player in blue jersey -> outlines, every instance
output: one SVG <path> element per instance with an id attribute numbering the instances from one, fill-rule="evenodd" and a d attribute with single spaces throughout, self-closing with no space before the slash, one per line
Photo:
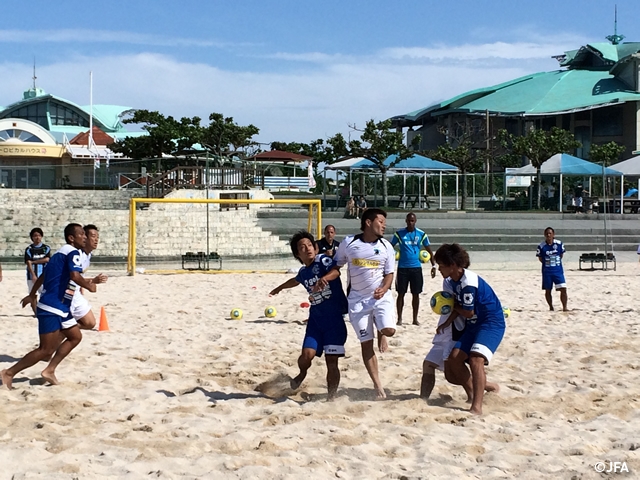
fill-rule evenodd
<path id="1" fill-rule="evenodd" d="M 429 254 L 432 266 L 431 271 L 431 278 L 435 278 L 436 274 L 435 262 L 428 237 L 425 232 L 416 227 L 416 215 L 411 212 L 406 215 L 406 228 L 397 231 L 390 242 L 394 246 L 399 245 L 400 256 L 397 269 L 396 284 L 397 297 L 396 304 L 398 320 L 397 325 L 402 325 L 402 313 L 404 305 L 404 298 L 409 286 L 411 286 L 413 318 L 413 324 L 418 326 L 419 296 L 423 289 L 423 276 L 421 264 L 419 257 L 420 251 L 424 247 Z"/>
<path id="2" fill-rule="evenodd" d="M 335 398 L 340 379 L 340 372 L 338 366 L 338 359 L 344 356 L 347 330 L 342 316 L 348 312 L 348 305 L 339 276 L 339 270 L 333 269 L 335 262 L 331 257 L 324 255 L 316 255 L 316 246 L 313 235 L 305 231 L 300 231 L 292 237 L 290 244 L 293 255 L 303 264 L 296 277 L 289 280 L 272 290 L 269 295 L 275 295 L 284 289 L 302 284 L 309 294 L 310 312 L 301 354 L 298 361 L 300 372 L 291 382 L 291 387 L 296 390 L 305 378 L 314 358 L 324 352 L 327 366 L 327 376 L 328 400 Z"/>
<path id="3" fill-rule="evenodd" d="M 450 284 L 454 292 L 455 302 L 453 311 L 466 319 L 466 326 L 463 334 L 454 346 L 446 364 L 445 373 L 447 380 L 451 383 L 462 386 L 471 400 L 470 413 L 481 415 L 484 391 L 499 391 L 499 385 L 487 381 L 485 369 L 503 338 L 506 326 L 502 307 L 498 298 L 490 286 L 480 276 L 464 267 L 470 264 L 468 253 L 458 244 L 444 244 L 436 251 L 435 260 L 443 277 L 451 280 Z M 444 324 L 438 327 L 438 332 L 449 326 L 454 319 L 453 315 Z M 467 367 L 465 362 L 469 363 L 471 370 Z"/>
<path id="4" fill-rule="evenodd" d="M 545 298 L 551 311 L 554 310 L 553 304 L 552 291 L 553 287 L 560 291 L 560 297 L 563 308 L 563 311 L 568 311 L 567 304 L 568 299 L 563 267 L 562 260 L 565 250 L 563 243 L 555 238 L 555 230 L 551 227 L 547 227 L 544 232 L 545 240 L 537 248 L 536 256 L 538 257 L 542 265 L 542 289 L 545 290 Z"/>
<path id="5" fill-rule="evenodd" d="M 64 234 L 67 244 L 53 255 L 44 274 L 44 289 L 37 306 L 40 344 L 38 348 L 30 352 L 13 366 L 0 372 L 2 383 L 11 390 L 14 376 L 21 371 L 53 356 L 49 364 L 41 373 L 43 379 L 53 385 L 59 384 L 54 372 L 57 366 L 81 341 L 82 335 L 78 326 L 70 315 L 70 306 L 74 291 L 71 281 L 92 292 L 96 292 L 96 286 L 88 279 L 84 279 L 81 274 L 82 268 L 78 249 L 84 247 L 86 235 L 81 225 L 73 223 L 65 227 Z M 32 302 L 36 290 L 35 285 L 30 294 L 22 300 L 23 307 Z"/>

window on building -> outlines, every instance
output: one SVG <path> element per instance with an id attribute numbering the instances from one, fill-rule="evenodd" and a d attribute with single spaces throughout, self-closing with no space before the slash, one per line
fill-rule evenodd
<path id="1" fill-rule="evenodd" d="M 47 103 L 45 102 L 34 103 L 11 110 L 7 112 L 4 112 L 0 118 L 18 118 L 31 121 L 38 124 L 44 128 L 48 129 L 49 125 L 47 115 Z"/>
<path id="2" fill-rule="evenodd" d="M 57 103 L 51 102 L 50 107 L 50 112 L 51 124 L 54 125 L 75 126 L 88 127 L 89 123 L 85 116 L 80 114 L 76 111 L 63 105 Z"/>
<path id="3" fill-rule="evenodd" d="M 617 106 L 601 108 L 593 110 L 593 136 L 623 136 L 623 107 L 619 105 Z"/>

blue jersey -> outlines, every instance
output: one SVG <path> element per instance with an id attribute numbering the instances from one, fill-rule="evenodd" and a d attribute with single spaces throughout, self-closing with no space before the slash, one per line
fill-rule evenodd
<path id="1" fill-rule="evenodd" d="M 538 246 L 536 256 L 542 259 L 542 273 L 563 273 L 562 256 L 566 251 L 562 242 L 554 238 L 552 245 L 543 242 Z"/>
<path id="2" fill-rule="evenodd" d="M 69 315 L 71 302 L 76 286 L 70 282 L 70 273 L 73 271 L 82 272 L 82 268 L 80 252 L 72 246 L 67 244 L 63 247 L 51 257 L 46 270 L 43 286 L 44 290 L 37 305 L 38 308 L 45 311 L 59 316 L 65 318 Z"/>
<path id="3" fill-rule="evenodd" d="M 398 268 L 420 268 L 421 264 L 419 258 L 419 253 L 423 245 L 424 247 L 431 245 L 425 232 L 417 228 L 410 232 L 405 228 L 396 232 L 391 240 L 391 244 L 395 246 L 396 244 L 400 244 L 400 257 L 398 265 Z"/>
<path id="4" fill-rule="evenodd" d="M 36 245 L 32 244 L 26 248 L 24 257 L 25 263 L 28 261 L 40 260 L 51 256 L 51 249 L 48 245 L 40 243 L 42 244 Z M 36 276 L 39 277 L 43 272 L 47 264 L 36 264 L 32 265 L 33 270 Z M 27 280 L 31 280 L 34 282 L 38 279 L 36 278 L 31 278 L 31 273 L 28 267 L 26 270 L 27 276 Z"/>
<path id="5" fill-rule="evenodd" d="M 320 278 L 327 274 L 336 264 L 332 258 L 325 255 L 317 255 L 313 263 L 309 266 L 302 266 L 299 271 L 296 280 L 303 285 L 309 294 L 310 309 L 309 324 L 313 323 L 323 330 L 333 328 L 334 325 L 344 325 L 343 314 L 347 313 L 348 309 L 348 303 L 339 278 L 331 281 L 328 284 L 321 292 L 312 292 L 313 288 Z"/>
<path id="6" fill-rule="evenodd" d="M 500 301 L 490 286 L 480 277 L 475 272 L 465 269 L 464 273 L 459 281 L 450 281 L 458 304 L 465 310 L 474 311 L 475 315 L 466 321 L 466 328 L 472 330 L 481 326 L 486 326 L 500 328 L 505 328 L 504 315 Z"/>

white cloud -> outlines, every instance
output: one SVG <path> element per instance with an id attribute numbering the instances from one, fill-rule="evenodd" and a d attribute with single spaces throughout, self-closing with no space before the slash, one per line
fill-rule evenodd
<path id="1" fill-rule="evenodd" d="M 317 138 L 325 138 L 338 132 L 348 133 L 348 124 L 362 125 L 370 118 L 380 120 L 421 108 L 472 89 L 495 84 L 533 72 L 555 68 L 555 61 L 531 54 L 497 66 L 459 61 L 421 62 L 397 62 L 394 56 L 362 58 L 352 61 L 342 58 L 306 69 L 300 65 L 295 71 L 282 73 L 226 70 L 202 63 L 185 63 L 168 56 L 147 53 L 131 55 L 80 57 L 38 67 L 38 85 L 48 92 L 82 105 L 89 104 L 89 70 L 94 72 L 94 103 L 99 104 L 113 104 L 155 110 L 178 117 L 199 115 L 206 122 L 211 112 L 220 112 L 245 125 L 251 123 L 260 128 L 259 141 L 310 141 Z M 20 100 L 22 91 L 31 84 L 32 68 L 29 64 L 0 64 L 0 77 L 6 80 L 0 93 L 0 106 Z M 466 47 L 459 47 L 461 54 Z"/>

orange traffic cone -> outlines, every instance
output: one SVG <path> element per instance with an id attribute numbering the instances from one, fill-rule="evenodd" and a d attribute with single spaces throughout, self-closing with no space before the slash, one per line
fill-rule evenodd
<path id="1" fill-rule="evenodd" d="M 105 306 L 101 307 L 98 332 L 99 331 L 110 331 L 107 318 L 106 312 L 104 307 Z"/>

